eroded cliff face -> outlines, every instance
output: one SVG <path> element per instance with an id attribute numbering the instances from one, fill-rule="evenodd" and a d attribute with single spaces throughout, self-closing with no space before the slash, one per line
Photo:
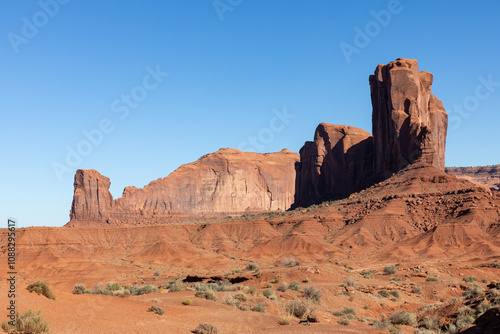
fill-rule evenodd
<path id="1" fill-rule="evenodd" d="M 378 65 L 374 75 L 370 75 L 370 82 L 373 111 L 372 120 L 374 143 L 374 164 L 375 172 L 385 178 L 399 171 L 407 165 L 419 160 L 426 162 L 443 171 L 445 166 L 445 149 L 448 118 L 441 101 L 431 93 L 433 74 L 424 71 L 419 72 L 417 61 L 412 59 L 398 59 L 386 65 Z"/>
<path id="2" fill-rule="evenodd" d="M 95 170 L 77 170 L 74 181 L 74 193 L 72 205 L 70 213 L 70 219 L 101 220 L 105 219 L 112 209 L 113 203 L 113 199 L 111 193 L 109 192 L 110 182 L 109 178 L 105 177 Z"/>
<path id="3" fill-rule="evenodd" d="M 347 197 L 352 193 L 363 189 L 370 185 L 370 180 L 373 173 L 373 138 L 367 131 L 350 126 L 321 123 L 316 129 L 313 142 L 306 142 L 300 151 L 300 162 L 297 173 L 296 198 L 295 206 L 306 206 L 328 200 Z"/>
<path id="4" fill-rule="evenodd" d="M 295 165 L 299 159 L 298 154 L 285 150 L 277 153 L 261 154 L 241 151 L 233 149 L 222 149 L 214 153 L 205 155 L 195 162 L 181 166 L 167 177 L 156 180 L 143 188 L 126 187 L 122 197 L 114 200 L 109 192 L 110 180 L 93 170 L 78 170 L 75 176 L 75 189 L 73 203 L 70 215 L 69 226 L 103 224 L 120 225 L 153 224 L 166 223 L 248 213 L 257 213 L 269 211 L 284 211 L 293 204 L 295 191 Z"/>

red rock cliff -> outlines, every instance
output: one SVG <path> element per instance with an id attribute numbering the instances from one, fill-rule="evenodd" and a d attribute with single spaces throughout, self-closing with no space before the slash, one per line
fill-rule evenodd
<path id="1" fill-rule="evenodd" d="M 295 165 L 298 161 L 298 154 L 286 150 L 276 153 L 263 154 L 244 152 L 233 149 L 222 149 L 214 153 L 205 155 L 195 162 L 181 166 L 167 177 L 156 180 L 143 188 L 126 187 L 122 197 L 114 200 L 109 192 L 110 180 L 93 170 L 78 170 L 75 176 L 75 189 L 73 203 L 70 215 L 71 221 L 67 224 L 71 226 L 80 225 L 109 224 L 116 225 L 155 224 L 250 213 L 256 213 L 268 211 L 282 211 L 288 209 L 293 204 L 295 191 Z"/>
<path id="2" fill-rule="evenodd" d="M 370 180 L 373 173 L 373 138 L 367 131 L 350 126 L 321 123 L 315 131 L 314 142 L 306 142 L 300 151 L 300 162 L 297 173 L 296 194 L 296 201 L 295 206 L 306 206 L 328 200 L 346 197 L 352 193 L 363 189 L 370 185 Z"/>

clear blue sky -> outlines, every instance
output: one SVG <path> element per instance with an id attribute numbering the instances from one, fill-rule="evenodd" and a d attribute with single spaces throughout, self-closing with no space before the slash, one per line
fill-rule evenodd
<path id="1" fill-rule="evenodd" d="M 321 122 L 352 125 L 371 131 L 371 107 L 368 77 L 379 63 L 387 63 L 399 57 L 419 59 L 420 69 L 434 73 L 433 93 L 442 100 L 451 117 L 446 156 L 448 166 L 488 165 L 500 163 L 498 136 L 500 120 L 500 3 L 493 1 L 399 1 L 262 0 L 197 0 L 102 1 L 98 0 L 42 0 L 38 1 L 1 1 L 0 6 L 0 109 L 2 113 L 0 185 L 0 224 L 7 225 L 7 217 L 17 218 L 19 226 L 61 226 L 67 222 L 73 193 L 73 178 L 76 168 L 95 169 L 112 180 L 111 190 L 116 199 L 127 185 L 142 187 L 154 179 L 166 176 L 180 165 L 197 160 L 202 155 L 226 147 L 242 147 L 260 152 L 272 152 L 287 148 L 297 153 L 305 141 L 312 139 L 315 128 Z M 68 149 L 83 152 L 79 159 L 72 156 L 71 167 L 66 161 Z M 89 148 L 83 131 L 94 134 Z M 252 136 L 257 138 L 257 145 L 243 144 Z M 274 117 L 285 112 L 290 115 L 283 121 Z M 461 116 L 456 105 L 467 106 Z M 54 169 L 54 162 L 60 168 L 58 176 Z M 102 137 L 91 130 L 100 128 Z M 494 81 L 485 87 L 483 81 Z"/>

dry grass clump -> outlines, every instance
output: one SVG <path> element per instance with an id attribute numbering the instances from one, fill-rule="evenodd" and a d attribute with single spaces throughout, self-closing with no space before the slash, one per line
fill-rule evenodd
<path id="1" fill-rule="evenodd" d="M 13 326 L 6 321 L 2 322 L 1 327 L 5 332 L 12 334 L 50 334 L 50 327 L 47 321 L 46 322 L 40 314 L 40 311 L 36 312 L 31 309 L 22 314 L 16 313 L 16 319 Z"/>
<path id="2" fill-rule="evenodd" d="M 217 301 L 217 296 L 211 291 L 199 291 L 195 293 L 195 297 L 204 298 L 208 300 Z"/>
<path id="3" fill-rule="evenodd" d="M 306 287 L 303 292 L 305 297 L 306 298 L 317 304 L 319 304 L 321 301 L 322 296 L 321 292 L 317 289 L 313 287 Z"/>
<path id="4" fill-rule="evenodd" d="M 291 301 L 286 305 L 285 310 L 288 314 L 292 315 L 300 319 L 307 317 L 313 310 L 310 305 L 310 302 L 306 299 L 295 299 Z"/>
<path id="5" fill-rule="evenodd" d="M 384 267 L 384 273 L 387 275 L 392 275 L 397 273 L 397 269 L 396 265 L 391 265 Z"/>
<path id="6" fill-rule="evenodd" d="M 150 312 L 152 312 L 159 315 L 163 315 L 165 312 L 165 310 L 159 306 L 155 305 L 151 306 L 148 310 Z"/>
<path id="7" fill-rule="evenodd" d="M 219 327 L 213 324 L 209 323 L 200 323 L 193 331 L 193 333 L 198 334 L 221 334 L 221 331 Z"/>

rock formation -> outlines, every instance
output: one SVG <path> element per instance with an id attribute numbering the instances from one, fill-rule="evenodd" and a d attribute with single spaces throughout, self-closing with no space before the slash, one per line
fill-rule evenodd
<path id="1" fill-rule="evenodd" d="M 447 132 L 447 114 L 444 109 L 442 102 L 431 93 L 433 74 L 424 71 L 419 72 L 417 61 L 412 59 L 399 59 L 386 65 L 378 65 L 374 75 L 370 76 L 371 95 L 373 108 L 372 119 L 374 146 L 375 173 L 385 178 L 400 170 L 410 163 L 421 160 L 439 169 L 444 170 L 446 136 Z"/>
<path id="2" fill-rule="evenodd" d="M 415 161 L 423 161 L 444 171 L 444 158 L 447 127 L 447 115 L 440 100 L 431 94 L 432 74 L 428 72 L 419 72 L 417 61 L 409 59 L 398 59 L 386 65 L 378 65 L 374 75 L 370 76 L 372 104 L 373 137 L 366 131 L 348 126 L 323 123 L 318 126 L 313 142 L 306 142 L 300 151 L 301 160 L 298 168 L 296 188 L 297 190 L 295 206 L 305 206 L 327 200 L 342 198 L 371 185 L 375 181 L 382 181 Z"/>
<path id="3" fill-rule="evenodd" d="M 373 138 L 367 131 L 350 126 L 321 123 L 316 130 L 313 142 L 306 142 L 300 151 L 300 162 L 298 166 L 296 187 L 295 206 L 306 206 L 327 200 L 347 197 L 353 192 L 363 189 L 370 185 L 369 179 L 373 172 Z"/>
<path id="4" fill-rule="evenodd" d="M 111 224 L 152 224 L 269 211 L 286 210 L 291 207 L 306 206 L 328 200 L 344 198 L 392 175 L 410 164 L 420 161 L 444 171 L 444 158 L 447 127 L 447 115 L 440 100 L 430 93 L 434 76 L 428 72 L 419 72 L 417 61 L 409 59 L 398 59 L 386 65 L 379 65 L 370 77 L 372 104 L 373 137 L 366 131 L 350 126 L 322 123 L 317 127 L 313 142 L 306 142 L 300 153 L 300 164 L 296 154 L 287 150 L 271 154 L 246 153 L 231 149 L 224 149 L 201 158 L 196 162 L 182 166 L 166 178 L 154 181 L 142 189 L 127 186 L 121 198 L 113 200 L 109 192 L 109 179 L 94 171 L 78 171 L 75 177 L 75 195 L 70 216 L 70 225 L 91 223 L 95 221 Z"/>
<path id="5" fill-rule="evenodd" d="M 207 154 L 195 162 L 181 166 L 167 177 L 156 180 L 143 188 L 126 187 L 122 197 L 114 200 L 109 192 L 110 180 L 94 170 L 78 170 L 75 176 L 75 188 L 69 226 L 104 224 L 120 225 L 127 224 L 155 224 L 202 218 L 212 218 L 230 215 L 271 211 L 282 211 L 290 208 L 294 200 L 295 188 L 295 165 L 298 161 L 298 154 L 286 150 L 276 153 L 263 154 L 244 152 L 233 149 L 222 149 L 212 154 Z"/>

